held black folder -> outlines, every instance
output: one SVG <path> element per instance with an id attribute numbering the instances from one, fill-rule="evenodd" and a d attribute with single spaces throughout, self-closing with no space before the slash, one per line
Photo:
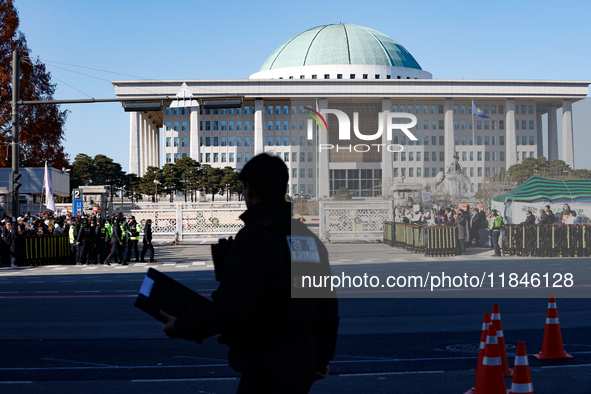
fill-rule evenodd
<path id="1" fill-rule="evenodd" d="M 160 315 L 159 311 L 163 310 L 170 315 L 177 317 L 182 315 L 185 311 L 190 302 L 203 307 L 209 305 L 212 301 L 202 296 L 178 282 L 153 268 L 149 268 L 144 279 L 134 306 L 146 312 L 161 322 L 166 323 L 165 319 Z"/>

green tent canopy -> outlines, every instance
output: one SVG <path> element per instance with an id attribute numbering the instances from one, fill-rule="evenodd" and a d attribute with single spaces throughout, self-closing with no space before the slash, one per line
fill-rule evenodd
<path id="1" fill-rule="evenodd" d="M 553 201 L 561 199 L 569 199 L 573 200 L 586 197 L 591 198 L 591 179 L 571 180 L 563 181 L 544 178 L 536 176 L 532 176 L 526 181 L 517 187 L 506 193 L 491 199 L 494 201 L 501 202 L 512 201 L 531 202 L 542 199 Z"/>

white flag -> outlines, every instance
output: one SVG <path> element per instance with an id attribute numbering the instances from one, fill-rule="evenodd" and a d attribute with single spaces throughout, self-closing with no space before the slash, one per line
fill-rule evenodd
<path id="1" fill-rule="evenodd" d="M 43 187 L 45 190 L 45 200 L 46 200 L 45 204 L 49 210 L 55 212 L 56 208 L 52 190 L 51 181 L 49 175 L 48 169 L 47 162 L 45 162 L 45 168 L 44 183 Z"/>

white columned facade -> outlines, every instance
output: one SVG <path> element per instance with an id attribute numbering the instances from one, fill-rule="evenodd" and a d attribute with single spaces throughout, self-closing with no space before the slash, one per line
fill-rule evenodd
<path id="1" fill-rule="evenodd" d="M 137 112 L 130 112 L 130 144 L 129 167 L 129 173 L 133 173 L 139 176 L 139 156 L 140 122 L 140 114 Z"/>
<path id="2" fill-rule="evenodd" d="M 139 171 L 138 176 L 141 177 L 145 174 L 145 147 L 144 149 L 145 141 L 145 127 L 146 127 L 144 118 L 143 113 L 139 113 L 139 153 L 138 157 L 139 165 Z"/>
<path id="3" fill-rule="evenodd" d="M 152 125 L 151 131 L 152 139 L 152 155 L 151 166 L 156 167 L 157 165 L 157 157 L 158 153 L 157 146 L 157 127 L 154 122 Z"/>
<path id="4" fill-rule="evenodd" d="M 516 142 L 515 119 L 515 100 L 511 98 L 506 100 L 506 152 L 505 156 L 506 164 L 506 170 L 508 170 L 512 165 L 517 164 L 517 149 Z"/>
<path id="5" fill-rule="evenodd" d="M 329 151 L 326 150 L 322 152 L 316 152 L 319 167 L 318 196 L 320 198 L 328 198 L 330 195 L 330 183 L 329 160 Z M 318 138 L 319 142 L 318 146 L 326 146 L 329 142 L 328 130 L 323 131 L 321 128 L 318 128 Z M 322 98 L 317 100 L 317 111 L 319 112 L 323 109 L 328 109 L 328 99 Z"/>
<path id="6" fill-rule="evenodd" d="M 387 197 L 391 196 L 392 192 L 393 180 L 393 153 L 387 150 L 387 146 L 392 142 L 387 139 L 387 129 L 388 125 L 384 123 L 384 131 L 382 135 L 382 182 L 382 196 Z M 382 101 L 382 112 L 386 113 L 387 111 L 391 111 L 392 107 L 391 100 L 385 97 Z M 387 118 L 385 115 L 384 122 L 387 122 Z"/>
<path id="7" fill-rule="evenodd" d="M 454 102 L 453 98 L 446 98 L 445 102 L 444 113 L 444 143 L 445 167 L 444 171 L 447 172 L 451 166 L 453 159 L 453 153 L 455 148 L 454 143 L 454 115 L 453 117 Z"/>
<path id="8" fill-rule="evenodd" d="M 558 154 L 558 144 L 557 123 L 556 106 L 549 106 L 548 111 L 548 161 L 551 162 L 559 159 Z"/>
<path id="9" fill-rule="evenodd" d="M 537 138 L 537 157 L 541 157 L 544 156 L 544 152 L 543 147 L 544 149 L 543 136 L 542 114 L 542 112 L 540 111 L 536 111 L 536 116 Z"/>
<path id="10" fill-rule="evenodd" d="M 573 134 L 572 111 L 572 102 L 568 99 L 563 101 L 563 107 L 562 123 L 563 145 L 562 143 L 563 151 L 563 160 L 572 168 L 570 169 L 575 169 L 574 156 L 574 141 Z"/>
<path id="11" fill-rule="evenodd" d="M 146 168 L 147 170 L 148 166 L 152 166 L 153 158 L 153 130 L 152 125 L 149 119 L 148 118 L 147 137 L 147 152 L 148 150 Z"/>
<path id="12" fill-rule="evenodd" d="M 256 99 L 255 102 L 254 123 L 253 127 L 254 131 L 254 156 L 255 156 L 264 152 L 263 124 L 263 114 L 262 114 L 264 102 L 262 99 Z"/>
<path id="13" fill-rule="evenodd" d="M 196 161 L 201 162 L 200 153 L 199 128 L 199 105 L 190 107 L 190 135 L 189 139 L 190 147 L 190 151 L 189 156 Z"/>
<path id="14" fill-rule="evenodd" d="M 160 128 L 156 127 L 155 130 L 155 137 L 156 141 L 155 146 L 156 146 L 156 150 L 155 167 L 160 168 L 160 158 L 161 154 L 160 145 Z"/>

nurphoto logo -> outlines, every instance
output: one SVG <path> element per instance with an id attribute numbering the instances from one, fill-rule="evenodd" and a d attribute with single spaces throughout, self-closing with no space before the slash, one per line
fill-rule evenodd
<path id="1" fill-rule="evenodd" d="M 358 139 L 365 141 L 372 141 L 381 140 L 385 128 L 386 131 L 386 137 L 388 141 L 392 140 L 393 130 L 401 130 L 410 140 L 417 141 L 417 137 L 409 130 L 417 124 L 417 119 L 415 115 L 407 113 L 396 113 L 385 111 L 378 114 L 378 131 L 374 134 L 362 134 L 359 130 L 359 117 L 357 112 L 353 113 L 353 132 Z M 338 118 L 339 136 L 339 141 L 351 141 L 351 125 L 349 116 L 345 112 L 334 109 L 323 109 L 318 112 L 310 108 L 305 109 L 310 111 L 309 115 L 313 119 L 309 119 L 307 125 L 307 139 L 313 140 L 314 119 L 321 130 L 328 132 L 328 126 L 325 118 L 330 114 L 334 115 Z M 401 152 L 404 148 L 402 145 L 377 143 L 378 144 L 351 144 L 347 145 L 319 144 L 319 153 L 323 150 L 330 150 L 334 149 L 338 152 L 344 150 L 359 152 L 367 152 L 376 146 L 378 153 L 383 146 L 388 152 Z M 410 121 L 409 123 L 393 123 L 394 119 Z"/>

